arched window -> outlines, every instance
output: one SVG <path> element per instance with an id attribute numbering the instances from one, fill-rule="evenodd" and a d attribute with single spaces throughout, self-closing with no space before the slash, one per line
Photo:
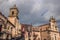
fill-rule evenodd
<path id="1" fill-rule="evenodd" d="M 12 15 L 14 15 L 14 11 L 12 11 Z"/>
<path id="2" fill-rule="evenodd" d="M 29 40 L 31 40 L 30 37 Z"/>
<path id="3" fill-rule="evenodd" d="M 4 21 L 1 17 L 0 20 L 0 33 L 2 31 L 2 27 L 4 23 Z"/>
<path id="4" fill-rule="evenodd" d="M 56 40 L 56 33 L 55 35 L 55 40 Z"/>
<path id="5" fill-rule="evenodd" d="M 33 37 L 35 38 L 32 40 L 36 40 L 36 39 L 38 35 L 34 33 Z"/>
<path id="6" fill-rule="evenodd" d="M 44 40 L 46 40 L 45 38 Z"/>
<path id="7" fill-rule="evenodd" d="M 37 39 L 40 40 L 40 38 Z"/>
<path id="8" fill-rule="evenodd" d="M 0 24 L 0 33 L 2 29 L 2 24 Z"/>

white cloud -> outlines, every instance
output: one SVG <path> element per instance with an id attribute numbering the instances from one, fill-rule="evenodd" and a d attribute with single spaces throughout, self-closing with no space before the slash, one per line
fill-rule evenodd
<path id="1" fill-rule="evenodd" d="M 42 8 L 43 4 L 43 0 L 36 0 L 38 1 L 34 0 L 34 4 L 32 8 L 31 13 L 33 13 L 40 10 Z"/>
<path id="2" fill-rule="evenodd" d="M 40 10 L 41 7 L 39 3 L 36 3 L 33 7 L 31 12 L 33 13 L 34 12 Z"/>
<path id="3" fill-rule="evenodd" d="M 16 3 L 16 0 L 8 0 L 8 1 L 10 4 L 15 3 Z"/>

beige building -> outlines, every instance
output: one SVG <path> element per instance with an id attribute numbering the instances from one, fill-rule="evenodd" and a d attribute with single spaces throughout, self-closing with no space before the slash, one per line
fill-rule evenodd
<path id="1" fill-rule="evenodd" d="M 38 26 L 35 27 L 29 24 L 20 24 L 19 21 L 18 14 L 19 12 L 15 4 L 11 9 L 10 7 L 10 10 L 8 18 L 6 17 L 0 12 L 0 40 L 3 39 L 8 40 L 14 38 L 16 38 L 14 40 L 60 40 L 60 33 L 58 28 L 57 25 L 55 18 L 51 17 L 48 24 L 45 24 Z M 19 39 L 17 39 L 17 38 L 18 38 Z M 24 39 L 21 39 L 22 38 Z"/>
<path id="2" fill-rule="evenodd" d="M 6 17 L 0 12 L 0 40 L 3 39 L 7 39 L 5 40 L 13 38 L 21 37 L 21 25 L 18 20 L 19 20 L 18 17 L 18 12 L 19 12 L 15 4 L 11 9 L 10 7 L 10 12 L 8 18 Z"/>
<path id="3" fill-rule="evenodd" d="M 30 26 L 25 25 L 21 27 L 25 28 L 24 31 L 25 29 L 24 33 L 25 31 L 25 40 L 60 40 L 60 36 L 58 27 L 57 26 L 55 18 L 51 17 L 48 24 L 46 24 L 34 27 L 35 26 L 32 26 L 28 25 Z"/>

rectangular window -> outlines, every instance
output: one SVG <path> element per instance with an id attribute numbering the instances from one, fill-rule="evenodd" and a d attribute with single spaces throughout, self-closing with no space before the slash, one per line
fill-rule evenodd
<path id="1" fill-rule="evenodd" d="M 56 36 L 55 35 L 55 40 L 56 40 Z"/>
<path id="2" fill-rule="evenodd" d="M 2 25 L 0 23 L 0 33 L 2 29 Z"/>
<path id="3" fill-rule="evenodd" d="M 56 40 L 56 33 L 55 35 L 55 40 Z"/>

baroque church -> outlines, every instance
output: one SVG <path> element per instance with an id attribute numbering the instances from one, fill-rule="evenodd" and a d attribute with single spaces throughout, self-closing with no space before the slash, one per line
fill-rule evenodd
<path id="1" fill-rule="evenodd" d="M 15 4 L 11 9 L 10 7 L 10 12 L 8 17 L 5 17 L 0 11 L 0 40 L 60 40 L 60 34 L 59 29 L 57 25 L 56 21 L 54 17 L 52 17 L 49 19 L 49 23 L 38 26 L 35 27 L 30 24 L 31 25 L 27 24 L 23 24 L 19 23 L 19 20 L 18 15 L 19 11 L 17 7 L 16 6 Z"/>
<path id="2" fill-rule="evenodd" d="M 11 9 L 10 7 L 10 12 L 8 18 L 6 17 L 0 12 L 0 40 L 10 40 L 14 38 L 21 37 L 21 24 L 19 23 L 18 16 L 18 12 L 19 12 L 15 4 Z"/>

